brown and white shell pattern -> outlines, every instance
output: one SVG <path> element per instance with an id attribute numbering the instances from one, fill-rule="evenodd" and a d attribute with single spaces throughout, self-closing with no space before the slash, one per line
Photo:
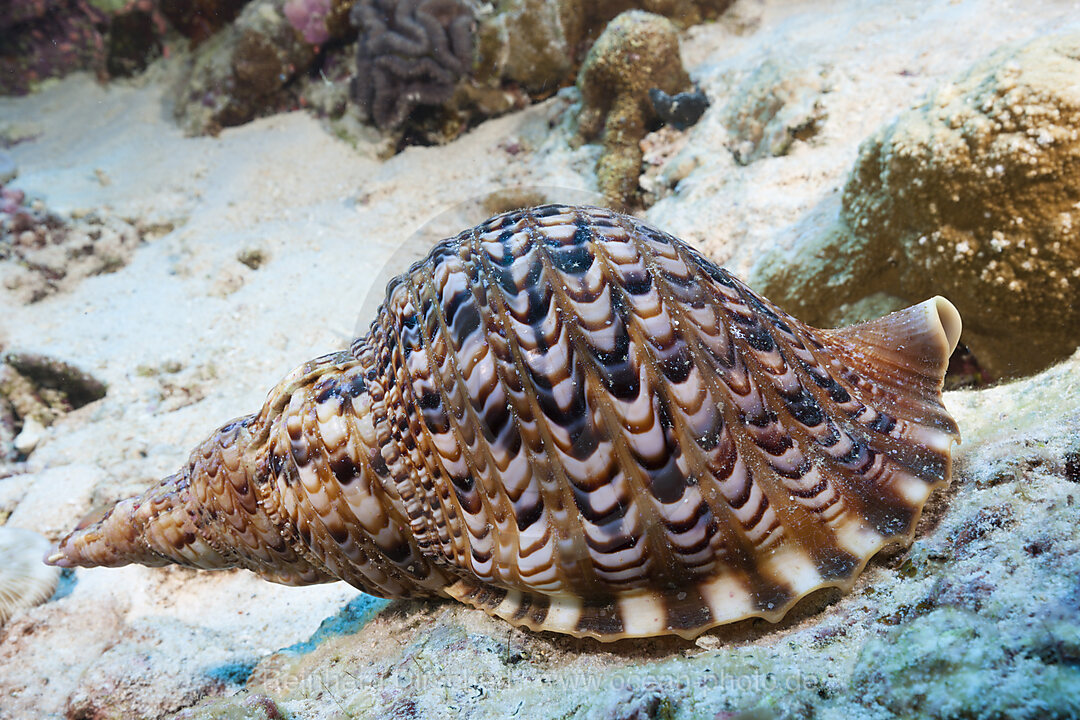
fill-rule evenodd
<path id="1" fill-rule="evenodd" d="M 179 563 L 200 568 L 245 567 L 278 582 L 302 584 L 340 579 L 383 597 L 450 596 L 522 626 L 602 639 L 670 634 L 692 637 L 713 626 L 751 617 L 778 620 L 803 595 L 826 586 L 849 588 L 869 558 L 887 543 L 910 542 L 924 502 L 948 477 L 956 426 L 941 404 L 942 375 L 960 331 L 959 315 L 940 297 L 874 322 L 839 330 L 815 330 L 792 318 L 682 242 L 626 216 L 598 208 L 553 205 L 501 214 L 436 246 L 427 258 L 393 281 L 370 333 L 344 351 L 306 363 L 278 384 L 259 413 L 229 422 L 195 451 L 186 467 L 140 497 L 121 502 L 100 523 L 66 537 L 49 561 L 63 566 Z"/>

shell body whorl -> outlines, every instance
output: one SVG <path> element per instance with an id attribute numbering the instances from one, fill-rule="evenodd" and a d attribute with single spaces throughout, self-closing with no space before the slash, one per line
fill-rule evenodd
<path id="1" fill-rule="evenodd" d="M 186 469 L 149 492 L 161 505 L 125 501 L 99 524 L 69 535 L 51 560 L 61 565 L 181 562 L 199 567 L 245 567 L 281 582 L 302 583 L 341 579 L 382 597 L 447 595 L 528 627 L 605 639 L 673 633 L 691 637 L 715 625 L 755 616 L 778 620 L 802 595 L 825 586 L 849 587 L 867 560 L 888 542 L 909 542 L 928 493 L 947 480 L 956 426 L 941 405 L 941 381 L 960 326 L 954 308 L 940 297 L 869 324 L 833 331 L 813 329 L 790 317 L 680 241 L 626 216 L 594 207 L 546 206 L 500 215 L 439 245 L 390 285 L 372 329 L 349 349 L 302 365 L 273 390 L 261 412 L 225 426 L 194 453 Z"/>

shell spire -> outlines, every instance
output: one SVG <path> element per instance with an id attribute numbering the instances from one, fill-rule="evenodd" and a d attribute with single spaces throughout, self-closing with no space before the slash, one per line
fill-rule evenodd
<path id="1" fill-rule="evenodd" d="M 64 540 L 48 561 L 65 566 L 178 563 L 201 568 L 244 567 L 275 581 L 297 584 L 341 579 L 380 597 L 447 595 L 523 626 L 609 640 L 663 634 L 694 636 L 713 626 L 755 616 L 777 621 L 801 596 L 823 587 L 850 588 L 865 563 L 887 543 L 909 543 L 928 494 L 948 480 L 957 427 L 940 402 L 944 372 L 961 330 L 957 310 L 940 296 L 873 322 L 837 330 L 817 330 L 794 319 L 677 239 L 623 215 L 597 208 L 551 205 L 503 214 L 438 244 L 426 259 L 392 282 L 372 328 L 348 350 L 304 364 L 274 389 L 260 412 L 224 426 L 193 453 L 185 469 Z"/>
<path id="2" fill-rule="evenodd" d="M 251 448 L 249 431 L 254 415 L 225 424 L 193 452 L 186 466 L 139 496 L 121 501 L 95 523 L 66 537 L 47 562 L 63 567 L 82 566 L 119 566 L 134 563 L 150 566 L 178 564 L 201 569 L 247 568 L 275 581 L 293 585 L 332 580 L 282 541 L 274 522 L 258 498 L 254 479 L 245 457 Z"/>
<path id="3" fill-rule="evenodd" d="M 347 488 L 380 453 L 364 444 L 363 426 L 370 427 L 366 407 L 356 399 L 365 394 L 364 370 L 348 352 L 321 357 L 297 368 L 271 391 L 261 411 L 225 424 L 194 450 L 184 468 L 138 496 L 121 501 L 100 520 L 67 536 L 45 562 L 63 567 L 119 566 L 134 563 L 157 567 L 173 563 L 201 569 L 245 568 L 275 582 L 296 586 L 344 579 L 367 592 L 392 597 L 430 594 L 422 582 L 433 582 L 436 589 L 445 583 L 441 575 L 433 572 L 414 544 L 395 530 L 391 506 L 380 489 L 363 481 Z M 391 568 L 386 554 L 412 566 L 406 573 Z M 319 543 L 331 543 L 347 556 L 335 559 Z M 359 520 L 346 507 L 352 502 L 363 512 Z M 330 488 L 330 476 L 344 480 Z M 378 548 L 376 540 L 390 543 Z"/>

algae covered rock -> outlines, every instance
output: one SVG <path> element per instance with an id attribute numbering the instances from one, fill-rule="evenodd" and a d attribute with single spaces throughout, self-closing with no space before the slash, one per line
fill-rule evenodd
<path id="1" fill-rule="evenodd" d="M 235 22 L 199 46 L 189 76 L 180 91 L 176 107 L 177 118 L 185 131 L 194 134 L 216 134 L 221 128 L 243 124 L 259 116 L 289 106 L 290 100 L 283 90 L 288 82 L 311 64 L 315 56 L 314 51 L 296 31 L 284 14 L 285 0 L 255 0 L 243 8 Z"/>
<path id="2" fill-rule="evenodd" d="M 907 298 L 942 292 L 957 304 L 965 320 L 965 341 L 983 362 L 1005 374 L 1030 372 L 1070 353 L 1080 340 L 1080 68 L 1080 34 L 1040 39 L 1018 50 L 1006 49 L 995 53 L 954 82 L 936 89 L 921 106 L 904 114 L 864 143 L 844 194 L 844 216 L 854 233 L 871 236 L 883 260 L 895 255 L 905 258 L 893 286 Z"/>
<path id="3" fill-rule="evenodd" d="M 223 28 L 235 19 L 243 7 L 250 0 L 157 0 L 157 6 L 173 27 L 184 36 L 191 39 L 195 44 L 201 43 Z M 117 0 L 121 5 L 125 0 Z"/>
<path id="4" fill-rule="evenodd" d="M 613 20 L 593 45 L 581 70 L 578 81 L 583 105 L 578 120 L 578 134 L 583 141 L 602 136 L 603 151 L 596 168 L 600 189 L 610 202 L 619 206 L 630 205 L 636 193 L 642 160 L 641 142 L 655 113 L 649 94 L 650 89 L 658 89 L 670 95 L 688 89 L 691 81 L 681 62 L 677 29 L 672 22 L 661 16 L 640 11 L 627 11 Z"/>
<path id="5" fill-rule="evenodd" d="M 497 84 L 509 82 L 522 86 L 526 92 L 540 96 L 552 94 L 572 76 L 574 65 L 574 47 L 583 39 L 579 8 L 573 2 L 548 2 L 544 0 L 517 0 L 500 3 L 496 11 L 482 17 L 477 30 L 477 56 L 474 73 L 481 82 Z"/>
<path id="6" fill-rule="evenodd" d="M 624 11 L 636 9 L 664 16 L 683 28 L 717 17 L 733 0 L 548 0 L 503 0 L 495 5 L 494 11 L 481 18 L 478 31 L 477 77 L 484 81 L 494 80 L 519 85 L 532 96 L 545 97 L 571 81 L 581 59 L 580 54 L 604 29 L 608 22 Z"/>
<path id="7" fill-rule="evenodd" d="M 221 128 L 238 125 L 268 114 L 309 104 L 335 116 L 344 112 L 344 92 L 325 90 L 338 84 L 345 55 L 355 54 L 355 69 L 348 75 L 348 92 L 363 117 L 385 132 L 395 133 L 406 143 L 443 144 L 480 120 L 522 107 L 572 83 L 586 50 L 612 18 L 629 8 L 642 8 L 669 17 L 682 28 L 716 17 L 732 0 L 605 0 L 601 2 L 578 0 L 504 0 L 495 4 L 469 0 L 253 0 L 241 8 L 235 20 L 223 27 L 209 26 L 196 35 L 193 66 L 177 97 L 176 111 L 183 128 L 191 134 L 216 134 Z"/>
<path id="8" fill-rule="evenodd" d="M 0 94 L 28 94 L 40 81 L 87 69 L 103 75 L 106 53 L 104 35 L 101 29 L 107 24 L 107 15 L 89 3 L 78 0 L 37 0 L 33 2 L 3 2 L 0 6 Z"/>
<path id="9" fill-rule="evenodd" d="M 932 717 L 1017 717 L 1047 702 L 1046 717 L 1064 717 L 1078 708 L 1061 707 L 1046 691 L 1050 688 L 1075 686 L 1077 674 L 1067 663 L 1047 662 L 1047 654 L 1056 651 L 1045 644 L 1051 638 L 1071 650 L 1080 647 L 1080 630 L 1061 616 L 1046 619 L 1048 628 L 1045 636 L 1015 628 L 1004 628 L 972 611 L 946 606 L 931 611 L 866 644 L 860 656 L 852 682 L 875 704 L 901 717 L 922 717 L 929 707 Z"/>
<path id="10" fill-rule="evenodd" d="M 760 261 L 752 279 L 757 288 L 812 322 L 826 322 L 837 306 L 880 292 L 910 301 L 941 293 L 955 303 L 964 319 L 963 341 L 984 368 L 996 377 L 1030 373 L 1070 354 L 1080 341 L 1080 139 L 1080 33 L 1039 38 L 1023 46 L 1001 48 L 957 78 L 934 89 L 919 106 L 908 109 L 864 142 L 844 190 L 837 223 L 785 260 L 775 252 Z"/>

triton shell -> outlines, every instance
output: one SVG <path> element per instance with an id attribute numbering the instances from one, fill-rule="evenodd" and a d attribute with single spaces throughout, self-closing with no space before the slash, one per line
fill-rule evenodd
<path id="1" fill-rule="evenodd" d="M 261 411 L 226 424 L 193 452 L 187 466 L 140 497 L 123 500 L 101 521 L 66 537 L 48 562 L 66 567 L 181 564 L 202 569 L 243 567 L 288 585 L 340 580 L 382 597 L 449 596 L 526 627 L 605 639 L 668 634 L 693 637 L 714 626 L 756 616 L 776 622 L 803 595 L 826 586 L 849 588 L 869 558 L 887 543 L 910 543 L 924 501 L 948 479 L 956 425 L 941 404 L 942 378 L 961 329 L 957 310 L 940 296 L 872 323 L 836 330 L 813 329 L 792 318 L 679 240 L 623 215 L 597 208 L 552 205 L 502 214 L 437 245 L 426 259 L 392 282 L 371 330 L 344 351 L 299 366 L 272 391 Z"/>

